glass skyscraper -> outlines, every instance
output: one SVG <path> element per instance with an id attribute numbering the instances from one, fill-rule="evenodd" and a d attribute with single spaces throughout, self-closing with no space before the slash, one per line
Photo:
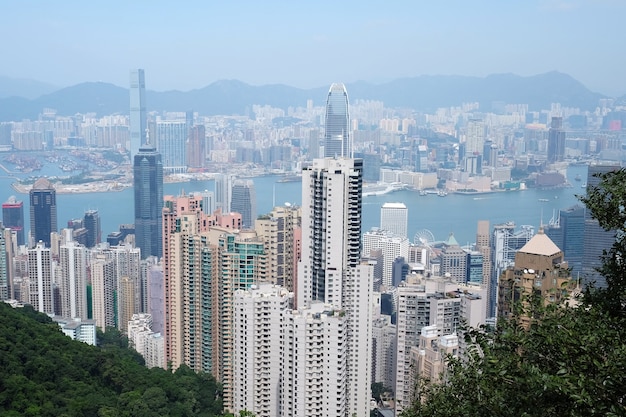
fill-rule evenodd
<path id="1" fill-rule="evenodd" d="M 34 184 L 30 192 L 30 232 L 34 240 L 34 244 L 40 241 L 44 243 L 46 247 L 50 247 L 50 234 L 57 231 L 57 217 L 56 192 L 51 182 L 45 178 L 40 178 Z"/>
<path id="2" fill-rule="evenodd" d="M 163 197 L 163 167 L 160 154 L 153 145 L 147 143 L 141 147 L 134 159 L 134 191 L 135 213 L 135 243 L 141 250 L 142 259 L 152 256 L 162 257 L 162 219 Z"/>
<path id="3" fill-rule="evenodd" d="M 2 204 L 3 224 L 5 227 L 15 231 L 17 236 L 17 245 L 25 245 L 24 230 L 24 215 L 23 202 L 17 200 L 15 196 L 11 196 L 6 202 Z"/>
<path id="4" fill-rule="evenodd" d="M 324 152 L 324 157 L 352 157 L 352 144 L 350 140 L 350 124 L 348 106 L 348 96 L 345 86 L 341 83 L 333 83 L 330 88 L 327 99 L 325 118 L 325 129 Z"/>
<path id="5" fill-rule="evenodd" d="M 231 199 L 232 197 L 230 211 L 240 213 L 242 216 L 242 228 L 253 229 L 255 225 L 256 215 L 256 194 L 253 181 L 249 180 L 236 180 L 232 188 Z"/>
<path id="6" fill-rule="evenodd" d="M 140 147 L 146 142 L 146 130 L 147 126 L 145 92 L 145 78 L 143 69 L 138 69 L 130 71 L 130 160 L 133 161 L 135 156 L 138 152 Z"/>

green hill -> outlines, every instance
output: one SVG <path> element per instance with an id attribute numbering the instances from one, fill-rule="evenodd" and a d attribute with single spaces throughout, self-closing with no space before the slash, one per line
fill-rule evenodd
<path id="1" fill-rule="evenodd" d="M 198 374 L 184 366 L 173 373 L 160 369 L 149 369 L 143 366 L 141 357 L 134 351 L 123 347 L 118 338 L 108 335 L 101 348 L 74 341 L 62 334 L 57 325 L 45 315 L 36 312 L 30 307 L 13 309 L 9 305 L 0 302 L 0 415 L 5 416 L 205 416 L 222 416 L 219 384 L 209 375 Z"/>

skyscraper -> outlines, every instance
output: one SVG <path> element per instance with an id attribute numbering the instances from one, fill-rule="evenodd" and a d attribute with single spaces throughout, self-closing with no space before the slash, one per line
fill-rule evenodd
<path id="1" fill-rule="evenodd" d="M 216 207 L 221 209 L 222 213 L 226 213 L 230 211 L 232 197 L 232 189 L 234 178 L 231 174 L 216 174 L 215 179 L 215 197 Z"/>
<path id="2" fill-rule="evenodd" d="M 161 221 L 163 202 L 163 168 L 160 155 L 152 145 L 147 143 L 140 148 L 134 159 L 134 192 L 135 214 L 135 238 L 136 246 L 140 248 L 142 259 L 152 256 L 160 257 L 162 253 L 162 225 Z"/>
<path id="3" fill-rule="evenodd" d="M 606 287 L 606 279 L 597 272 L 596 268 L 601 267 L 603 251 L 609 250 L 615 241 L 616 232 L 604 230 L 596 219 L 592 218 L 589 210 L 586 210 L 584 223 L 584 249 L 582 259 L 582 272 L 583 284 L 586 286 L 593 283 L 597 287 L 601 288 Z M 587 187 L 597 187 L 602 179 L 598 176 L 604 174 L 620 169 L 620 167 L 615 165 L 590 165 L 588 168 Z"/>
<path id="4" fill-rule="evenodd" d="M 35 244 L 41 240 L 46 246 L 50 247 L 50 234 L 57 231 L 57 217 L 56 192 L 53 186 L 49 180 L 45 178 L 39 178 L 34 184 L 30 192 L 30 232 Z"/>
<path id="5" fill-rule="evenodd" d="M 236 180 L 232 187 L 230 211 L 240 213 L 242 216 L 242 222 L 243 228 L 254 228 L 256 217 L 256 194 L 253 181 L 251 180 Z"/>
<path id="6" fill-rule="evenodd" d="M 348 415 L 366 416 L 369 411 L 369 401 L 371 370 L 372 295 L 373 267 L 365 262 L 360 263 L 361 240 L 362 182 L 363 161 L 359 159 L 341 158 L 314 159 L 313 164 L 303 170 L 302 191 L 302 253 L 298 268 L 296 291 L 297 308 L 301 309 L 321 302 L 346 313 L 347 349 L 346 354 L 339 352 L 332 361 L 338 369 L 345 362 L 346 368 L 342 383 L 346 393 Z M 293 393 L 295 401 L 306 401 L 298 396 L 306 394 Z M 328 402 L 334 401 L 333 392 L 327 392 Z"/>
<path id="7" fill-rule="evenodd" d="M 90 248 L 101 242 L 101 229 L 100 218 L 97 210 L 89 210 L 84 213 L 83 227 L 87 230 L 86 241 L 86 247 Z"/>
<path id="8" fill-rule="evenodd" d="M 303 241 L 302 254 L 298 274 L 299 285 L 297 289 L 297 306 L 304 306 L 306 301 L 319 301 L 340 307 L 342 298 L 342 275 L 348 267 L 355 267 L 359 264 L 361 248 L 362 178 L 362 160 L 345 158 L 335 159 L 326 158 L 313 160 L 312 165 L 303 169 L 302 184 L 302 217 L 302 237 Z"/>
<path id="9" fill-rule="evenodd" d="M 24 215 L 23 202 L 17 200 L 15 196 L 10 196 L 7 202 L 3 203 L 2 206 L 3 219 L 2 220 L 4 227 L 8 228 L 16 232 L 18 245 L 25 245 L 24 230 Z"/>
<path id="10" fill-rule="evenodd" d="M 45 248 L 42 242 L 38 242 L 35 248 L 28 250 L 28 286 L 29 302 L 35 310 L 48 314 L 54 314 L 55 310 L 54 298 L 53 294 L 52 263 L 51 252 L 49 248 Z"/>
<path id="11" fill-rule="evenodd" d="M 187 166 L 191 168 L 202 168 L 204 165 L 206 151 L 205 126 L 203 125 L 196 125 L 198 126 L 189 127 L 189 136 L 187 144 L 187 150 L 186 154 L 187 160 Z"/>
<path id="12" fill-rule="evenodd" d="M 130 162 L 134 161 L 134 157 L 138 153 L 141 146 L 145 143 L 147 126 L 145 92 L 145 81 L 143 68 L 130 71 Z"/>
<path id="13" fill-rule="evenodd" d="M 60 285 L 61 305 L 61 316 L 70 319 L 78 318 L 86 320 L 88 318 L 87 313 L 87 271 L 86 248 L 71 240 L 60 246 L 59 266 L 60 276 L 56 277 Z M 70 229 L 65 229 L 66 233 L 71 234 Z"/>
<path id="14" fill-rule="evenodd" d="M 380 228 L 388 231 L 400 237 L 407 237 L 407 233 L 408 211 L 406 205 L 403 203 L 384 203 L 381 208 L 380 223 Z"/>
<path id="15" fill-rule="evenodd" d="M 186 160 L 188 132 L 187 123 L 183 120 L 168 120 L 166 121 L 157 121 L 156 126 L 156 147 L 162 157 L 164 170 L 169 173 L 181 173 L 187 171 Z"/>
<path id="16" fill-rule="evenodd" d="M 352 144 L 350 140 L 350 126 L 348 106 L 348 96 L 345 86 L 341 83 L 335 83 L 331 85 L 327 98 L 325 118 L 325 129 L 324 152 L 324 157 L 350 157 L 352 154 Z"/>
<path id="17" fill-rule="evenodd" d="M 562 117 L 552 117 L 551 122 L 551 126 L 549 130 L 548 144 L 547 157 L 548 163 L 562 162 L 565 155 L 565 145 L 566 135 L 562 128 Z"/>

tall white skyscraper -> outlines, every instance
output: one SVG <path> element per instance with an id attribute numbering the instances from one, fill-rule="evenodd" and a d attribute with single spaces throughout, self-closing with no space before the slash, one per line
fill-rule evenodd
<path id="1" fill-rule="evenodd" d="M 395 203 L 387 202 L 381 207 L 380 224 L 380 228 L 401 237 L 407 237 L 408 209 L 404 203 Z"/>
<path id="2" fill-rule="evenodd" d="M 73 241 L 70 241 L 60 246 L 60 251 L 59 262 L 60 266 L 59 270 L 61 274 L 59 281 L 60 286 L 61 310 L 61 316 L 67 318 L 72 319 L 76 318 L 87 319 L 87 275 L 86 248 Z"/>
<path id="3" fill-rule="evenodd" d="M 186 156 L 188 133 L 188 127 L 185 120 L 168 120 L 166 121 L 157 121 L 156 126 L 156 143 L 157 151 L 161 154 L 164 172 L 171 173 L 182 173 L 187 171 L 186 160 Z"/>
<path id="4" fill-rule="evenodd" d="M 227 213 L 230 211 L 232 196 L 232 189 L 234 181 L 234 176 L 227 174 L 215 174 L 215 198 L 216 208 L 221 208 L 222 213 Z"/>
<path id="5" fill-rule="evenodd" d="M 50 249 L 45 247 L 44 243 L 40 241 L 35 248 L 28 250 L 28 267 L 29 289 L 29 301 L 35 310 L 49 314 L 54 314 L 55 310 L 53 292 L 53 283 L 52 274 L 53 268 Z"/>
<path id="6" fill-rule="evenodd" d="M 297 309 L 306 308 L 316 301 L 346 312 L 347 340 L 347 377 L 345 381 L 348 415 L 366 416 L 369 412 L 371 347 L 371 305 L 373 274 L 373 266 L 360 263 L 361 238 L 362 174 L 363 163 L 362 159 L 338 158 L 315 159 L 311 165 L 303 170 L 302 220 L 302 253 L 298 268 L 296 291 Z"/>

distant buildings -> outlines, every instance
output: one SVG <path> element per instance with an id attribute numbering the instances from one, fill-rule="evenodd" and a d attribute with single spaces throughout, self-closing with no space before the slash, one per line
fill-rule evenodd
<path id="1" fill-rule="evenodd" d="M 243 228 L 253 229 L 257 215 L 256 210 L 256 193 L 253 181 L 251 180 L 235 180 L 232 186 L 230 211 L 240 213 L 242 216 L 242 223 Z"/>
<path id="2" fill-rule="evenodd" d="M 551 124 L 548 135 L 548 142 L 547 157 L 548 163 L 554 163 L 563 161 L 565 157 L 565 151 L 566 133 L 562 129 L 563 120 L 562 117 L 552 117 Z"/>
<path id="3" fill-rule="evenodd" d="M 189 129 L 185 120 L 168 120 L 162 121 L 160 120 L 156 122 L 156 148 L 161 155 L 164 173 L 183 173 L 187 171 L 187 157 L 188 137 Z"/>

